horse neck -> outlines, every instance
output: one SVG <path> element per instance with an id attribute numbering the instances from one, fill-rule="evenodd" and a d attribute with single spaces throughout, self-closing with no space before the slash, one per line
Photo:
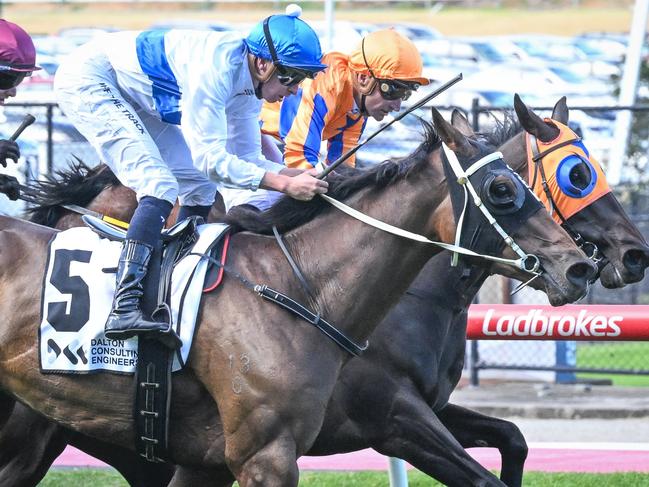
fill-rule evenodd
<path id="1" fill-rule="evenodd" d="M 522 131 L 503 144 L 499 149 L 503 154 L 503 157 L 507 164 L 527 182 L 529 183 L 529 161 L 527 156 L 526 137 L 526 132 Z"/>
<path id="2" fill-rule="evenodd" d="M 467 309 L 476 296 L 489 274 L 489 267 L 485 261 L 482 265 L 466 263 L 462 257 L 458 266 L 451 268 L 451 253 L 446 251 L 431 259 L 423 268 L 410 287 L 408 292 L 421 298 L 423 303 L 433 309 L 441 305 L 452 309 L 455 314 Z"/>
<path id="3" fill-rule="evenodd" d="M 365 339 L 392 306 L 405 291 L 425 263 L 438 250 L 432 246 L 414 242 L 404 238 L 395 236 L 333 210 L 312 222 L 288 234 L 287 240 L 305 274 L 312 283 L 318 285 L 314 291 L 317 305 L 327 319 L 357 340 Z M 428 181 L 412 184 L 408 179 L 395 182 L 379 191 L 375 189 L 366 190 L 348 201 L 349 205 L 375 218 L 401 228 L 417 232 L 435 227 L 436 221 L 443 216 L 434 214 L 444 197 L 430 188 L 440 188 L 441 180 L 438 176 L 437 183 Z M 438 238 L 428 230 L 425 234 L 434 239 Z M 318 255 L 314 255 L 314 249 L 318 249 Z M 419 175 L 415 179 L 422 180 Z"/>
<path id="4" fill-rule="evenodd" d="M 126 186 L 120 185 L 114 185 L 106 188 L 91 201 L 87 206 L 88 209 L 104 214 L 116 219 L 126 222 L 130 221 L 137 207 L 138 203 L 135 192 Z"/>

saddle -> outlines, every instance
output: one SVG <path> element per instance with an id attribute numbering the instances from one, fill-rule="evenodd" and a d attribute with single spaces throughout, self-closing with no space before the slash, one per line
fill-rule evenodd
<path id="1" fill-rule="evenodd" d="M 145 284 L 145 292 L 142 304 L 143 312 L 149 314 L 156 321 L 169 323 L 169 331 L 175 336 L 155 335 L 150 337 L 145 334 L 140 335 L 138 339 L 138 349 L 137 368 L 135 376 L 136 392 L 134 407 L 134 417 L 136 428 L 136 448 L 139 454 L 151 462 L 164 462 L 167 456 L 169 412 L 172 384 L 171 376 L 173 359 L 177 347 L 168 345 L 181 343 L 171 326 L 171 309 L 169 303 L 173 266 L 190 251 L 197 239 L 197 228 L 200 218 L 194 217 L 182 221 L 161 233 L 161 244 L 154 251 Z M 85 215 L 81 217 L 86 225 L 101 236 L 116 241 L 123 241 L 126 237 L 126 231 L 122 229 L 93 216 Z M 165 342 L 165 338 L 174 338 L 169 340 Z"/>
<path id="2" fill-rule="evenodd" d="M 101 236 L 110 240 L 117 241 L 122 241 L 126 239 L 126 230 L 111 224 L 91 215 L 83 215 L 82 220 L 87 226 Z M 175 224 L 170 229 L 163 229 L 161 233 L 161 240 L 165 243 L 170 242 L 176 238 L 179 238 L 186 233 L 190 232 L 195 235 L 196 227 L 199 223 L 196 218 L 189 218 Z"/>

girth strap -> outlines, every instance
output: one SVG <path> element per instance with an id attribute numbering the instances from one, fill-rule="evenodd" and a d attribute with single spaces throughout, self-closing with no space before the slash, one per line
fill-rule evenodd
<path id="1" fill-rule="evenodd" d="M 342 348 L 354 356 L 358 356 L 369 347 L 369 341 L 362 346 L 360 346 L 348 338 L 336 328 L 318 315 L 315 314 L 303 306 L 282 293 L 271 288 L 265 285 L 256 285 L 254 289 L 261 297 L 270 301 L 286 309 L 299 316 L 317 328 L 331 339 Z"/>
<path id="2" fill-rule="evenodd" d="M 273 225 L 272 229 L 278 245 L 282 251 L 293 271 L 308 296 L 315 302 L 315 298 L 313 293 L 306 279 L 295 261 L 292 257 L 281 236 L 275 225 Z"/>
<path id="3" fill-rule="evenodd" d="M 339 346 L 349 353 L 356 356 L 368 348 L 368 342 L 362 347 L 358 345 L 348 338 L 339 330 L 322 318 L 287 296 L 264 285 L 253 284 L 247 279 L 227 265 L 220 262 L 209 255 L 198 253 L 192 253 L 188 255 L 199 256 L 208 260 L 218 267 L 223 269 L 225 272 L 239 280 L 243 286 L 255 292 L 262 297 L 274 303 L 295 314 L 316 327 Z"/>

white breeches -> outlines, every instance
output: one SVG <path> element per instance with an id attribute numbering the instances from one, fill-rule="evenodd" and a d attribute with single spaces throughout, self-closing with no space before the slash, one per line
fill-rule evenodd
<path id="1" fill-rule="evenodd" d="M 213 205 L 217 186 L 193 166 L 190 152 L 179 126 L 163 122 L 153 114 L 125 96 L 119 88 L 117 77 L 106 56 L 90 45 L 81 48 L 59 67 L 55 79 L 55 90 L 60 107 L 73 124 L 98 152 L 102 161 L 110 167 L 121 182 L 135 191 L 139 200 L 145 196 L 151 196 L 174 203 L 178 197 L 181 205 Z"/>

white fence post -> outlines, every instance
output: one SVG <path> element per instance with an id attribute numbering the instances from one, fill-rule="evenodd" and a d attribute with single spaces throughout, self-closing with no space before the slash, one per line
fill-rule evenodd
<path id="1" fill-rule="evenodd" d="M 389 469 L 390 487 L 408 487 L 408 482 L 406 469 L 405 465 L 405 461 L 396 458 L 390 457 L 389 460 Z"/>

